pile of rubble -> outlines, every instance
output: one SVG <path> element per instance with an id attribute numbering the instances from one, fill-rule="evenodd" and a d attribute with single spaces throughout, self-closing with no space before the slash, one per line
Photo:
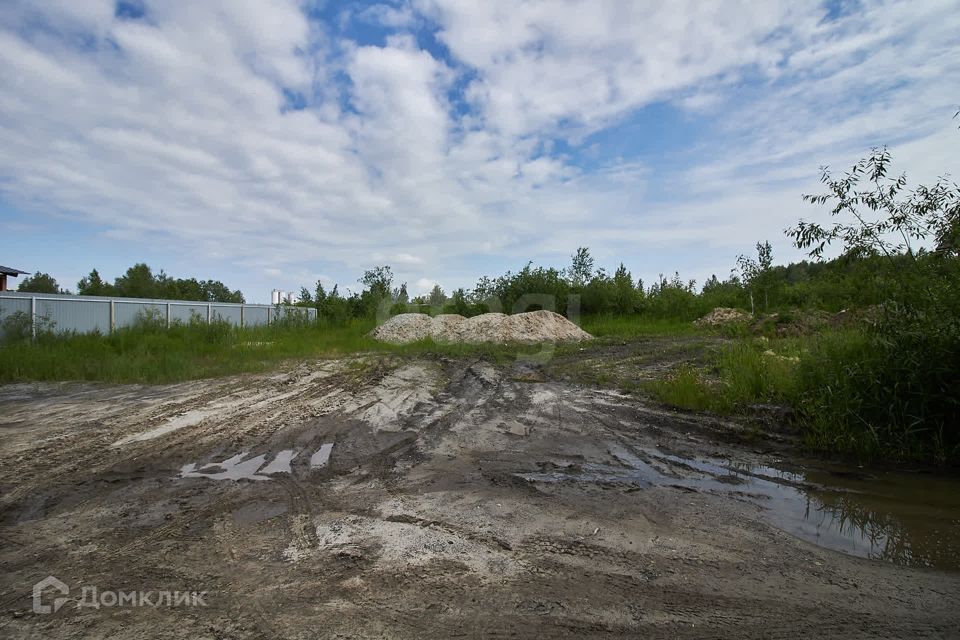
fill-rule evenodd
<path id="1" fill-rule="evenodd" d="M 749 313 L 733 308 L 718 307 L 693 323 L 699 326 L 718 326 L 735 323 L 745 323 L 750 321 L 752 317 Z"/>

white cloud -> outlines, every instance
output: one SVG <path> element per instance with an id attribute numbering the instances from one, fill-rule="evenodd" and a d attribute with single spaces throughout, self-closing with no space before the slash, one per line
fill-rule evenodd
<path id="1" fill-rule="evenodd" d="M 417 19 L 414 13 L 408 5 L 396 6 L 391 6 L 387 4 L 374 4 L 358 12 L 356 17 L 361 20 L 375 23 L 386 27 L 399 28 L 409 27 L 415 24 Z"/>
<path id="2" fill-rule="evenodd" d="M 411 293 L 415 295 L 421 295 L 430 292 L 438 283 L 435 281 L 428 278 L 420 278 L 415 282 L 414 287 Z"/>
<path id="3" fill-rule="evenodd" d="M 372 261 L 394 264 L 399 281 L 413 281 L 420 292 L 433 287 L 432 273 L 458 274 L 446 287 L 472 284 L 478 256 L 486 255 L 491 275 L 539 256 L 565 256 L 582 244 L 645 275 L 705 262 L 694 253 L 709 250 L 711 265 L 745 250 L 808 211 L 798 194 L 815 186 L 816 167 L 823 162 L 851 163 L 869 144 L 891 141 L 903 149 L 903 168 L 925 175 L 951 161 L 949 120 L 960 80 L 960 29 L 954 2 L 872 2 L 836 21 L 823 20 L 825 10 L 811 3 L 755 2 L 644 4 L 612 1 L 524 2 L 429 0 L 370 7 L 355 17 L 401 30 L 378 47 L 344 40 L 331 25 L 312 24 L 294 0 L 222 2 L 147 4 L 147 20 L 116 20 L 111 2 L 9 3 L 0 17 L 0 190 L 4 199 L 37 216 L 62 215 L 89 223 L 127 244 L 148 243 L 186 261 L 199 254 L 247 275 L 274 269 L 309 286 L 318 278 L 350 284 Z M 584 170 L 558 138 L 576 145 L 588 134 L 625 120 L 645 105 L 670 100 L 705 129 L 679 168 L 627 157 Z M 432 25 L 453 58 L 436 58 L 403 29 Z M 672 264 L 650 265 L 664 247 Z M 454 99 L 463 86 L 470 110 Z M 309 108 L 289 108 L 297 95 Z"/>

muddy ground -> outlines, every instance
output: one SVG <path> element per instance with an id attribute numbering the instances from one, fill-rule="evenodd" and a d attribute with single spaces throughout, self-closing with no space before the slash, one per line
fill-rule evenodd
<path id="1" fill-rule="evenodd" d="M 960 573 L 838 553 L 825 526 L 822 547 L 782 508 L 811 490 L 809 475 L 782 470 L 794 447 L 787 432 L 667 411 L 641 397 L 585 383 L 584 378 L 650 377 L 691 350 L 651 341 L 568 352 L 545 363 L 372 357 L 294 364 L 277 373 L 161 386 L 23 384 L 0 387 L 0 636 L 48 638 L 330 638 L 565 637 L 940 637 L 960 635 Z M 35 613 L 30 589 L 46 576 L 56 576 L 69 590 L 57 612 Z M 168 603 L 161 592 L 202 592 L 205 606 Z M 145 606 L 118 605 L 104 592 L 148 592 Z M 51 606 L 58 592 L 48 585 L 37 602 Z M 96 586 L 100 608 L 86 605 Z"/>

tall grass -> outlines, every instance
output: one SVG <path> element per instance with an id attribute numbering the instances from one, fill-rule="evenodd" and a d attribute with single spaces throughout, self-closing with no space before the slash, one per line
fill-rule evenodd
<path id="1" fill-rule="evenodd" d="M 625 338 L 629 338 L 658 335 L 694 335 L 703 332 L 690 322 L 674 318 L 663 318 L 640 314 L 592 314 L 583 316 L 580 323 L 582 329 L 596 337 Z"/>
<path id="2" fill-rule="evenodd" d="M 109 335 L 41 333 L 36 341 L 26 339 L 0 344 L 0 382 L 52 380 L 63 381 L 97 381 L 123 383 L 163 383 L 269 370 L 288 360 L 337 357 L 349 354 L 376 352 L 404 355 L 438 354 L 453 357 L 484 357 L 499 361 L 529 352 L 535 355 L 537 347 L 495 345 L 441 344 L 428 339 L 407 345 L 391 345 L 374 340 L 367 335 L 375 325 L 374 320 L 356 319 L 337 325 L 290 322 L 261 326 L 239 328 L 224 322 L 175 324 L 171 329 L 147 319 L 134 326 L 121 329 Z"/>
<path id="3" fill-rule="evenodd" d="M 265 370 L 281 361 L 293 358 L 324 357 L 378 348 L 379 344 L 365 336 L 373 322 L 355 320 L 341 327 L 294 326 L 234 327 L 224 323 L 189 323 L 161 329 L 147 323 L 119 330 L 109 335 L 85 334 L 40 336 L 36 342 L 22 341 L 0 345 L 0 382 L 29 380 L 72 380 L 155 383 L 167 382 Z"/>
<path id="4" fill-rule="evenodd" d="M 713 376 L 709 371 L 686 365 L 664 378 L 650 382 L 649 388 L 661 401 L 681 408 L 725 414 L 737 413 L 756 403 L 792 401 L 797 392 L 798 363 L 796 359 L 800 347 L 796 340 L 778 340 L 774 352 L 769 342 L 750 338 L 742 340 L 720 350 L 713 366 Z"/>
<path id="5" fill-rule="evenodd" d="M 711 370 L 683 366 L 665 378 L 651 382 L 647 387 L 659 400 L 679 408 L 723 414 L 748 413 L 752 404 L 771 403 L 792 407 L 806 444 L 812 449 L 847 455 L 863 460 L 880 459 L 930 462 L 943 465 L 960 463 L 957 422 L 949 417 L 957 415 L 960 400 L 946 372 L 954 365 L 937 361 L 950 356 L 952 352 L 927 333 L 915 337 L 923 345 L 889 344 L 866 328 L 830 331 L 807 337 L 770 340 L 745 338 L 719 351 Z M 917 354 L 926 354 L 926 362 Z"/>

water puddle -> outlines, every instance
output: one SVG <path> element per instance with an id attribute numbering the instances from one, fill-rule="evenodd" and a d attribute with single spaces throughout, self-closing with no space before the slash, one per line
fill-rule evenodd
<path id="1" fill-rule="evenodd" d="M 310 461 L 310 465 L 311 469 L 321 468 L 327 466 L 332 451 L 333 445 L 332 443 L 326 443 L 321 446 L 319 450 L 312 455 Z"/>
<path id="2" fill-rule="evenodd" d="M 282 450 L 276 454 L 273 460 L 262 469 L 259 472 L 265 475 L 270 475 L 276 473 L 282 473 L 291 474 L 292 459 L 297 456 L 298 452 L 293 450 Z"/>
<path id="3" fill-rule="evenodd" d="M 960 570 L 960 480 L 929 475 L 900 472 L 868 472 L 828 466 L 790 470 L 757 465 L 736 465 L 724 460 L 705 458 L 692 459 L 669 455 L 654 449 L 638 449 L 633 452 L 615 446 L 609 450 L 616 463 L 547 464 L 538 472 L 519 475 L 530 482 L 589 482 L 623 484 L 637 487 L 672 486 L 730 496 L 759 505 L 764 518 L 773 525 L 797 537 L 821 546 L 853 555 L 905 565 Z"/>
<path id="4" fill-rule="evenodd" d="M 277 452 L 270 461 L 266 463 L 267 453 L 247 458 L 249 452 L 242 452 L 220 462 L 211 462 L 202 464 L 191 463 L 181 466 L 180 478 L 203 478 L 213 480 L 251 480 L 256 481 L 269 480 L 272 474 L 293 474 L 293 462 L 303 451 L 288 449 Z M 314 469 L 327 466 L 333 447 L 333 443 L 325 443 L 310 456 L 310 468 Z"/>
<path id="5" fill-rule="evenodd" d="M 243 452 L 218 463 L 210 463 L 199 467 L 194 463 L 186 464 L 181 468 L 180 477 L 185 478 L 204 478 L 212 480 L 269 480 L 268 476 L 262 476 L 257 473 L 264 463 L 266 455 L 259 455 L 245 460 L 248 452 Z"/>

